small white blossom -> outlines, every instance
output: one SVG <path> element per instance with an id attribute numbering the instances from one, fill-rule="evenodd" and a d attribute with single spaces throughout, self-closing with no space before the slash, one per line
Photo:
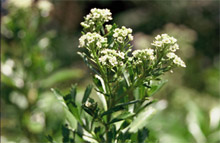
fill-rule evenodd
<path id="1" fill-rule="evenodd" d="M 170 46 L 170 51 L 174 52 L 179 49 L 179 46 L 176 42 L 174 45 Z"/>
<path id="2" fill-rule="evenodd" d="M 86 107 L 91 107 L 92 105 L 92 103 L 87 100 L 85 104 Z"/>
<path id="3" fill-rule="evenodd" d="M 170 59 L 172 59 L 176 57 L 177 55 L 174 53 L 170 52 L 169 54 L 168 52 L 166 56 Z"/>
<path id="4" fill-rule="evenodd" d="M 123 43 L 123 38 L 122 37 L 118 37 L 117 40 L 119 43 Z"/>
<path id="5" fill-rule="evenodd" d="M 156 40 L 160 40 L 161 38 L 160 34 L 159 36 L 158 34 L 155 38 Z"/>
<path id="6" fill-rule="evenodd" d="M 112 27 L 113 26 L 108 24 L 106 25 L 105 26 L 107 31 L 110 31 Z"/>
<path id="7" fill-rule="evenodd" d="M 185 64 L 180 57 L 176 56 L 173 61 L 175 65 L 176 64 L 177 66 L 186 67 L 186 65 Z"/>
<path id="8" fill-rule="evenodd" d="M 133 40 L 133 36 L 130 34 L 128 34 L 128 37 L 131 42 Z"/>
<path id="9" fill-rule="evenodd" d="M 162 41 L 153 41 L 155 42 L 151 43 L 151 45 L 158 47 L 162 47 L 163 43 Z"/>
<path id="10" fill-rule="evenodd" d="M 171 40 L 168 38 L 164 38 L 162 41 L 162 42 L 167 44 L 171 43 Z"/>

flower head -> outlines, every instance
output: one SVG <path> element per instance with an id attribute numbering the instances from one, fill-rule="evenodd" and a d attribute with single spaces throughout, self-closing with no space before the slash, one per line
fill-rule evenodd
<path id="1" fill-rule="evenodd" d="M 88 15 L 84 17 L 85 21 L 80 23 L 82 24 L 81 25 L 85 28 L 88 29 L 86 28 L 90 28 L 90 30 L 93 30 L 91 31 L 95 30 L 96 23 L 97 24 L 104 24 L 104 23 L 109 21 L 112 20 L 112 16 L 111 16 L 112 14 L 109 9 L 101 9 L 93 8 Z"/>
<path id="2" fill-rule="evenodd" d="M 154 54 L 154 50 L 152 49 L 145 49 L 141 50 L 135 50 L 132 54 L 134 58 L 134 63 L 136 64 L 140 64 L 144 62 L 142 61 L 150 60 L 148 61 L 153 61 L 155 58 Z"/>
<path id="3" fill-rule="evenodd" d="M 88 46 L 94 45 L 99 48 L 102 48 L 107 46 L 107 38 L 104 37 L 99 34 L 94 32 L 95 33 L 91 33 L 90 32 L 86 33 L 87 34 L 81 36 L 79 40 L 79 48 L 86 47 L 90 47 Z"/>
<path id="4" fill-rule="evenodd" d="M 122 66 L 123 64 L 123 60 L 125 57 L 125 53 L 118 51 L 110 49 L 105 49 L 101 51 L 101 55 L 102 55 L 99 59 L 99 60 L 101 63 L 101 64 L 111 68 L 116 66 L 118 65 Z"/>
<path id="5" fill-rule="evenodd" d="M 114 31 L 113 37 L 114 37 L 116 42 L 121 43 L 127 39 L 130 41 L 134 40 L 133 39 L 132 33 L 132 29 L 131 28 L 127 28 L 124 26 L 121 27 L 123 28 L 116 28 Z"/>

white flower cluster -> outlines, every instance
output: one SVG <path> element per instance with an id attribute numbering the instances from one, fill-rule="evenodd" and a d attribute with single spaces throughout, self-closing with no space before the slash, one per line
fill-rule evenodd
<path id="1" fill-rule="evenodd" d="M 97 33 L 91 33 L 90 32 L 86 33 L 87 34 L 81 36 L 79 40 L 79 48 L 81 48 L 87 46 L 87 47 L 93 44 L 99 48 L 107 47 L 108 46 L 107 42 L 107 38 L 104 37 Z"/>
<path id="2" fill-rule="evenodd" d="M 122 26 L 121 30 L 120 28 L 116 28 L 114 31 L 113 37 L 116 39 L 114 40 L 120 43 L 123 43 L 128 36 L 129 41 L 132 41 L 133 39 L 133 37 L 131 33 L 132 33 L 132 29 L 128 28 L 127 28 L 124 26 Z"/>
<path id="3" fill-rule="evenodd" d="M 179 45 L 176 43 L 177 41 L 178 40 L 173 37 L 172 37 L 167 34 L 161 34 L 163 35 L 158 35 L 154 38 L 157 39 L 151 44 L 157 48 L 161 49 L 163 48 L 167 48 L 166 51 L 167 54 L 165 55 L 167 56 L 169 60 L 173 60 L 173 63 L 178 66 L 185 67 L 186 67 L 185 63 L 181 60 L 181 58 L 177 56 L 174 52 L 175 52 L 179 49 Z"/>
<path id="4" fill-rule="evenodd" d="M 153 61 L 155 58 L 154 54 L 154 50 L 152 49 L 145 49 L 141 50 L 135 50 L 132 54 L 135 60 L 134 63 L 136 64 L 140 64 L 144 61 L 148 60 Z"/>
<path id="5" fill-rule="evenodd" d="M 163 35 L 158 35 L 154 38 L 157 39 L 152 43 L 150 44 L 156 47 L 162 48 L 165 44 L 170 44 L 170 50 L 174 52 L 179 49 L 179 47 L 177 43 L 176 43 L 177 41 L 178 40 L 173 37 L 171 37 L 167 34 L 161 34 Z"/>
<path id="6" fill-rule="evenodd" d="M 92 8 L 90 12 L 85 18 L 84 16 L 85 21 L 80 23 L 82 24 L 81 25 L 85 28 L 92 28 L 93 31 L 95 27 L 94 27 L 97 22 L 100 22 L 102 24 L 109 21 L 110 20 L 112 20 L 112 16 L 111 16 L 112 14 L 109 9 L 101 9 L 93 8 L 93 10 Z"/>
<path id="7" fill-rule="evenodd" d="M 183 62 L 182 59 L 175 54 L 176 53 L 170 52 L 165 55 L 170 59 L 174 61 L 172 62 L 178 66 L 185 67 L 186 67 L 185 62 L 184 64 L 184 60 Z"/>
<path id="8" fill-rule="evenodd" d="M 110 49 L 105 49 L 101 51 L 101 54 L 104 55 L 100 57 L 99 60 L 102 63 L 100 64 L 111 66 L 109 67 L 114 67 L 118 65 L 122 66 L 123 64 L 123 60 L 125 57 L 125 53 L 118 51 Z"/>

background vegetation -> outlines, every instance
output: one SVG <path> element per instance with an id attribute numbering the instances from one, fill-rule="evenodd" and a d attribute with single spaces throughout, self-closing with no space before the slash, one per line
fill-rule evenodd
<path id="1" fill-rule="evenodd" d="M 89 71 L 80 57 L 76 54 L 81 30 L 80 22 L 83 21 L 83 16 L 87 14 L 91 8 L 109 8 L 113 14 L 114 21 L 120 26 L 124 25 L 133 29 L 135 49 L 148 47 L 154 36 L 161 33 L 167 33 L 177 38 L 180 46 L 180 50 L 179 54 L 187 65 L 186 69 L 178 69 L 171 73 L 163 77 L 170 80 L 156 96 L 158 101 L 154 106 L 159 110 L 151 121 L 146 122 L 146 127 L 151 128 L 150 137 L 158 139 L 157 141 L 163 143 L 195 143 L 215 143 L 220 142 L 219 136 L 220 132 L 219 78 L 219 7 L 219 1 L 204 1 L 124 1 L 69 1 L 53 0 L 49 3 L 38 0 L 2 0 L 1 23 L 1 109 L 1 142 L 47 142 L 45 135 L 50 134 L 57 137 L 56 140 L 61 140 L 61 127 L 63 123 L 63 115 L 62 107 L 51 92 L 49 88 L 57 88 L 61 89 L 63 93 L 67 93 L 71 84 L 77 83 L 80 94 L 91 81 L 89 77 Z"/>

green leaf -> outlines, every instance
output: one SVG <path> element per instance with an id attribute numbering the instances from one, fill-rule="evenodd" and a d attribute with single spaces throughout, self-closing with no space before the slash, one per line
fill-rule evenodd
<path id="1" fill-rule="evenodd" d="M 76 93 L 77 95 L 76 85 L 72 85 L 72 87 L 70 91 L 70 94 L 74 102 L 75 100 L 76 102 Z"/>
<path id="2" fill-rule="evenodd" d="M 73 79 L 79 79 L 86 73 L 81 69 L 64 69 L 59 71 L 58 71 L 54 73 L 47 78 L 40 81 L 39 82 L 41 87 L 44 88 L 52 87 L 54 84 L 65 81 Z"/>
<path id="3" fill-rule="evenodd" d="M 50 135 L 46 136 L 47 140 L 51 143 L 56 143 Z"/>
<path id="4" fill-rule="evenodd" d="M 85 53 L 77 52 L 83 59 L 85 64 L 95 73 L 99 75 L 101 74 L 97 71 L 97 69 L 95 69 L 93 65 L 89 62 L 89 59 Z M 91 61 L 91 60 L 90 59 L 90 61 Z"/>
<path id="5" fill-rule="evenodd" d="M 70 139 L 69 138 L 70 132 L 68 128 L 67 129 L 67 125 L 63 126 L 62 127 L 62 132 L 63 140 L 62 138 L 63 142 L 64 143 L 70 142 L 69 141 Z"/>
<path id="6" fill-rule="evenodd" d="M 141 101 L 142 100 L 135 100 L 133 101 L 132 101 L 125 103 L 120 104 L 112 108 L 111 108 L 105 112 L 103 113 L 102 113 L 101 117 L 105 115 L 111 114 L 111 113 L 119 111 L 124 109 L 124 106 L 131 105 L 129 104 L 134 104 Z"/>
<path id="7" fill-rule="evenodd" d="M 80 124 L 84 124 L 83 123 L 80 116 L 79 111 L 75 103 L 73 102 L 69 102 L 71 103 L 67 104 L 69 109 L 72 114 L 73 116 L 74 114 L 74 116 Z"/>
<path id="8" fill-rule="evenodd" d="M 87 100 L 92 90 L 93 85 L 92 87 L 92 85 L 88 85 L 84 93 L 83 99 L 82 100 L 82 104 L 84 104 Z"/>
<path id="9" fill-rule="evenodd" d="M 145 110 L 138 114 L 137 119 L 136 117 L 128 127 L 129 129 L 130 127 L 129 132 L 133 132 L 134 133 L 138 131 L 138 130 L 143 128 L 144 127 L 148 124 L 151 117 L 156 113 L 156 109 L 155 109 L 151 107 L 147 108 Z"/>
<path id="10" fill-rule="evenodd" d="M 142 130 L 138 130 L 138 134 L 137 141 L 139 143 L 144 143 L 149 134 L 149 130 L 148 129 L 144 127 Z"/>
<path id="11" fill-rule="evenodd" d="M 157 82 L 156 84 L 151 85 L 151 88 L 149 88 L 148 92 L 147 92 L 149 96 L 152 96 L 159 91 L 162 87 L 167 81 L 159 81 L 161 82 Z"/>
<path id="12" fill-rule="evenodd" d="M 63 97 L 59 91 L 52 88 L 51 90 L 54 94 L 58 100 L 62 105 L 63 106 L 63 110 L 65 113 L 67 120 L 69 123 L 71 127 L 75 129 L 76 127 L 76 122 L 77 124 L 76 119 L 71 112 L 70 113 L 69 109 L 64 100 Z"/>
<path id="13" fill-rule="evenodd" d="M 111 120 L 109 124 L 110 124 L 123 120 L 128 118 L 134 115 L 135 114 L 127 111 L 125 112 L 124 112 L 113 119 Z"/>

